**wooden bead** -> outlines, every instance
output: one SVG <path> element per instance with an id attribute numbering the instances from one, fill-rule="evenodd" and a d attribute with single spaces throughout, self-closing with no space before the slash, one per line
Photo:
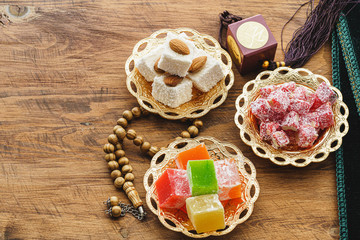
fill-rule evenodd
<path id="1" fill-rule="evenodd" d="M 179 136 L 180 137 L 176 137 L 175 140 L 178 140 L 183 138 Z"/>
<path id="2" fill-rule="evenodd" d="M 126 157 L 121 157 L 118 161 L 119 165 L 122 166 L 129 164 L 129 159 Z"/>
<path id="3" fill-rule="evenodd" d="M 109 143 L 108 143 L 104 145 L 103 149 L 105 153 L 113 153 L 115 149 L 114 145 L 113 145 Z"/>
<path id="4" fill-rule="evenodd" d="M 159 151 L 159 148 L 155 146 L 151 146 L 148 152 L 148 154 L 151 158 L 152 157 Z"/>
<path id="5" fill-rule="evenodd" d="M 122 150 L 122 146 L 120 142 L 116 144 L 115 147 L 116 150 Z"/>
<path id="6" fill-rule="evenodd" d="M 152 145 L 148 142 L 143 142 L 140 147 L 141 152 L 146 153 L 148 152 L 151 146 Z"/>
<path id="7" fill-rule="evenodd" d="M 116 159 L 116 155 L 113 153 L 108 153 L 110 154 L 106 154 L 105 157 L 104 157 L 107 162 L 111 161 L 115 161 Z"/>
<path id="8" fill-rule="evenodd" d="M 127 127 L 128 123 L 128 122 L 125 118 L 121 117 L 123 118 L 119 118 L 117 121 L 117 124 L 122 127 L 125 128 Z"/>
<path id="9" fill-rule="evenodd" d="M 121 207 L 119 206 L 113 206 L 111 209 L 111 213 L 110 213 L 112 217 L 120 217 L 121 215 Z"/>
<path id="10" fill-rule="evenodd" d="M 137 191 L 136 190 L 133 184 L 133 182 L 129 181 L 128 181 L 124 183 L 123 188 L 123 189 L 131 202 L 135 208 L 139 208 L 138 207 L 143 205 L 143 203 L 140 198 Z"/>
<path id="11" fill-rule="evenodd" d="M 124 165 L 121 170 L 122 174 L 123 174 L 127 175 L 125 174 L 130 173 L 133 171 L 132 166 L 128 164 L 129 165 Z"/>
<path id="12" fill-rule="evenodd" d="M 115 126 L 113 129 L 113 133 L 115 134 L 117 129 L 122 126 L 116 125 Z"/>
<path id="13" fill-rule="evenodd" d="M 187 129 L 191 136 L 192 137 L 196 137 L 198 135 L 199 131 L 197 127 L 193 125 L 191 126 Z"/>
<path id="14" fill-rule="evenodd" d="M 189 132 L 187 131 L 182 131 L 180 135 L 181 135 L 182 138 L 190 138 L 191 136 Z"/>
<path id="15" fill-rule="evenodd" d="M 135 178 L 133 173 L 130 173 L 130 172 L 126 174 L 124 178 L 126 182 L 127 181 L 134 181 L 134 177 Z"/>
<path id="16" fill-rule="evenodd" d="M 125 182 L 124 178 L 123 177 L 120 177 L 116 178 L 114 182 L 114 186 L 119 189 L 121 189 L 123 185 Z"/>
<path id="17" fill-rule="evenodd" d="M 197 119 L 193 122 L 194 126 L 195 126 L 199 129 L 203 127 L 203 122 L 201 120 Z"/>
<path id="18" fill-rule="evenodd" d="M 141 111 L 143 116 L 145 116 L 149 115 L 149 111 L 147 110 L 142 107 L 140 107 Z"/>
<path id="19" fill-rule="evenodd" d="M 122 176 L 121 171 L 117 169 L 115 171 L 114 169 L 111 173 L 111 175 L 110 175 L 113 180 L 115 180 L 117 178 Z"/>
<path id="20" fill-rule="evenodd" d="M 119 204 L 119 200 L 118 197 L 114 196 L 113 196 L 111 197 L 110 198 L 110 206 L 113 206 L 111 207 L 116 206 Z"/>
<path id="21" fill-rule="evenodd" d="M 126 109 L 123 113 L 123 117 L 128 121 L 131 121 L 133 117 L 133 115 L 131 111 L 127 110 Z"/>
<path id="22" fill-rule="evenodd" d="M 117 150 L 115 153 L 117 159 L 119 159 L 125 156 L 125 151 L 123 150 Z"/>
<path id="23" fill-rule="evenodd" d="M 116 145 L 118 142 L 118 137 L 114 134 L 110 134 L 108 137 L 108 142 L 114 145 Z"/>
<path id="24" fill-rule="evenodd" d="M 142 137 L 141 136 L 137 136 L 133 141 L 133 142 L 136 146 L 140 146 L 144 141 Z"/>
<path id="25" fill-rule="evenodd" d="M 131 129 L 130 128 L 127 132 L 126 137 L 130 140 L 134 140 L 136 138 L 136 134 L 135 130 Z"/>
<path id="26" fill-rule="evenodd" d="M 134 107 L 134 109 L 133 107 L 131 111 L 133 115 L 136 119 L 137 118 L 140 117 L 142 113 L 139 107 Z"/>
<path id="27" fill-rule="evenodd" d="M 123 128 L 121 127 L 117 129 L 115 133 L 118 138 L 122 140 L 123 139 L 125 138 L 126 134 L 126 130 Z"/>
<path id="28" fill-rule="evenodd" d="M 118 162 L 114 161 L 110 161 L 109 160 L 108 165 L 109 170 L 113 171 L 114 170 L 118 169 L 119 165 Z"/>

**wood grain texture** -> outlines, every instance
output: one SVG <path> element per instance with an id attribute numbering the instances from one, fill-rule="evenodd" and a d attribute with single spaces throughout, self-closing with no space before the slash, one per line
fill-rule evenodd
<path id="1" fill-rule="evenodd" d="M 128 215 L 115 221 L 105 215 L 103 202 L 108 196 L 117 195 L 124 202 L 129 203 L 123 192 L 114 189 L 103 156 L 102 147 L 116 122 L 123 111 L 137 105 L 135 100 L 126 89 L 124 65 L 134 46 L 139 40 L 162 28 L 189 27 L 217 38 L 218 31 L 218 14 L 225 10 L 246 17 L 262 14 L 277 40 L 280 41 L 281 28 L 302 2 L 285 0 L 201 1 L 77 1 L 38 1 L 2 1 L 3 6 L 14 3 L 25 6 L 35 6 L 36 16 L 29 21 L 25 20 L 4 25 L 0 23 L 0 161 L 0 239 L 185 239 L 184 235 L 168 230 L 161 225 L 156 216 L 149 212 L 146 221 L 141 222 Z M 256 157 L 248 146 L 241 141 L 233 119 L 235 112 L 234 103 L 244 84 L 255 77 L 255 73 L 241 77 L 234 67 L 235 83 L 223 105 L 203 117 L 204 125 L 201 135 L 208 135 L 236 144 L 255 165 L 261 190 L 252 216 L 228 235 L 215 239 L 329 239 L 338 238 L 338 227 L 334 155 L 323 162 L 300 169 L 292 167 L 277 167 L 268 160 Z M 179 121 L 167 121 L 155 115 L 130 124 L 138 133 L 157 146 L 164 146 L 180 134 L 187 126 Z M 149 165 L 149 159 L 138 151 L 130 142 L 126 142 L 126 153 L 134 168 L 135 184 L 143 200 L 145 195 L 142 178 Z M 305 67 L 313 72 L 331 79 L 330 44 L 326 44 Z M 289 41 L 294 30 L 303 24 L 305 17 L 305 8 L 285 30 L 284 41 Z M 284 59 L 279 45 L 276 60 Z"/>

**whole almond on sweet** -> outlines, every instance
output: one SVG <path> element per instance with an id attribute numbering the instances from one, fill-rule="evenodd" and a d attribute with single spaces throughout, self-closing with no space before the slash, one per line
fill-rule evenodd
<path id="1" fill-rule="evenodd" d="M 182 55 L 188 55 L 190 54 L 190 50 L 186 44 L 186 43 L 179 39 L 171 39 L 169 43 L 170 48 L 175 52 Z"/>
<path id="2" fill-rule="evenodd" d="M 202 56 L 198 57 L 194 59 L 193 60 L 191 65 L 188 71 L 191 73 L 195 73 L 199 71 L 205 64 L 207 60 L 207 56 Z"/>
<path id="3" fill-rule="evenodd" d="M 175 75 L 171 75 L 164 78 L 164 83 L 168 86 L 174 87 L 178 84 L 183 80 L 183 78 Z"/>
<path id="4" fill-rule="evenodd" d="M 158 67 L 158 63 L 160 59 L 160 56 L 155 63 L 154 65 L 154 69 L 157 73 L 161 73 L 159 74 L 166 72 L 163 70 Z"/>

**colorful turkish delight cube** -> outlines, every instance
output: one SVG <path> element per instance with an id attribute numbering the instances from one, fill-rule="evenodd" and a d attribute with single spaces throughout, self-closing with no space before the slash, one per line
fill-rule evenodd
<path id="1" fill-rule="evenodd" d="M 167 168 L 155 183 L 157 194 L 159 201 L 159 206 L 162 208 L 180 208 L 184 205 L 187 198 L 191 196 L 190 188 L 186 170 L 179 169 L 175 169 Z"/>
<path id="2" fill-rule="evenodd" d="M 289 144 L 290 141 L 288 137 L 284 131 L 282 130 L 278 131 L 277 131 L 272 134 L 272 144 L 275 148 L 279 148 L 284 147 Z"/>
<path id="3" fill-rule="evenodd" d="M 331 89 L 329 85 L 324 82 L 322 82 L 318 87 L 315 93 L 317 93 L 316 94 L 318 98 L 322 103 L 326 103 L 327 102 L 331 103 L 331 104 L 335 102 L 337 98 L 337 94 L 332 90 Z"/>
<path id="4" fill-rule="evenodd" d="M 251 103 L 251 112 L 259 119 L 263 121 L 267 120 L 270 116 L 272 112 L 271 109 L 271 107 L 267 100 L 259 98 L 258 99 Z"/>
<path id="5" fill-rule="evenodd" d="M 278 130 L 280 130 L 280 125 L 276 122 L 261 122 L 260 127 L 260 138 L 261 136 L 262 140 L 269 141 L 271 140 L 272 133 L 273 133 Z"/>
<path id="6" fill-rule="evenodd" d="M 299 124 L 299 114 L 297 112 L 293 111 L 292 111 L 287 114 L 286 115 L 281 125 L 281 126 L 283 130 L 289 130 L 296 131 L 298 130 L 300 125 Z"/>
<path id="7" fill-rule="evenodd" d="M 327 104 L 324 104 L 315 110 L 318 115 L 320 127 L 320 129 L 324 129 L 333 125 L 334 123 L 334 116 L 330 103 L 325 103 Z"/>
<path id="8" fill-rule="evenodd" d="M 214 161 L 210 159 L 211 160 L 192 160 L 188 161 L 187 168 L 187 172 L 192 196 L 195 196 L 207 194 L 213 194 L 218 192 L 218 186 L 214 164 Z"/>
<path id="9" fill-rule="evenodd" d="M 175 162 L 178 168 L 181 169 L 187 169 L 187 164 L 189 160 L 199 160 L 210 159 L 210 156 L 204 143 L 202 143 L 197 146 L 184 151 L 179 153 L 175 158 Z"/>
<path id="10" fill-rule="evenodd" d="M 272 92 L 271 92 L 269 96 L 268 97 L 268 101 L 271 107 L 271 109 L 277 113 L 285 113 L 287 109 L 290 104 L 290 100 L 288 94 L 285 92 L 281 90 L 277 90 Z"/>
<path id="11" fill-rule="evenodd" d="M 223 160 L 219 160 L 214 162 L 214 163 L 219 190 L 218 193 L 220 201 L 237 198 L 241 197 L 241 181 L 237 165 L 235 159 L 227 159 Z"/>
<path id="12" fill-rule="evenodd" d="M 225 224 L 224 209 L 223 205 L 221 203 L 217 194 L 211 194 L 207 195 L 204 195 L 192 197 L 186 199 L 186 205 L 188 216 L 196 231 L 199 233 L 214 231 L 216 230 L 225 228 Z"/>
<path id="13" fill-rule="evenodd" d="M 298 146 L 302 148 L 306 148 L 312 146 L 315 140 L 317 139 L 318 135 L 317 130 L 314 128 L 310 126 L 303 126 L 299 129 L 298 133 L 297 142 Z"/>

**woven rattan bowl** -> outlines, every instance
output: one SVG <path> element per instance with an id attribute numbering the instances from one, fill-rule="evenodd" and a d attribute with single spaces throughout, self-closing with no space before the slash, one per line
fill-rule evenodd
<path id="1" fill-rule="evenodd" d="M 265 71 L 260 73 L 255 80 L 250 81 L 244 85 L 242 94 L 237 99 L 235 104 L 237 111 L 234 118 L 235 123 L 240 130 L 240 136 L 244 143 L 250 146 L 256 155 L 263 158 L 268 158 L 277 165 L 292 165 L 298 167 L 302 167 L 306 166 L 312 162 L 319 162 L 323 161 L 328 157 L 329 153 L 338 149 L 342 143 L 342 137 L 346 135 L 349 129 L 349 125 L 347 119 L 349 112 L 348 108 L 344 102 L 341 92 L 334 87 L 330 87 L 338 96 L 337 101 L 333 104 L 332 109 L 334 113 L 334 125 L 322 131 L 312 147 L 307 149 L 276 149 L 270 144 L 261 140 L 258 127 L 255 119 L 250 110 L 250 104 L 258 98 L 260 88 L 269 85 L 279 84 L 291 81 L 306 87 L 311 91 L 315 91 L 321 82 L 325 82 L 330 85 L 329 81 L 323 76 L 314 74 L 308 70 L 303 68 L 293 69 L 286 67 L 282 67 L 272 71 Z"/>
<path id="2" fill-rule="evenodd" d="M 137 100 L 140 106 L 153 113 L 156 113 L 167 119 L 198 118 L 203 116 L 211 110 L 219 106 L 225 101 L 228 92 L 234 82 L 234 76 L 231 69 L 232 65 L 232 60 L 228 53 L 222 49 L 216 39 L 208 35 L 202 34 L 192 29 L 186 28 L 181 28 L 177 29 L 163 29 L 155 32 L 147 38 L 140 40 L 135 46 L 131 56 L 126 60 L 125 69 L 127 76 L 126 84 L 129 91 Z M 165 39 L 168 32 L 172 32 L 178 34 L 183 32 L 187 34 L 190 39 L 194 42 L 195 46 L 205 51 L 219 61 L 225 77 L 220 81 L 207 93 L 203 93 L 195 88 L 193 88 L 192 99 L 176 108 L 171 108 L 155 100 L 151 93 L 152 90 L 151 83 L 147 82 L 144 78 L 134 66 L 135 61 L 145 55 L 165 42 Z"/>
<path id="3" fill-rule="evenodd" d="M 250 160 L 245 157 L 237 147 L 229 143 L 220 142 L 212 137 L 198 137 L 194 139 L 180 139 L 173 142 L 165 149 L 160 151 L 152 158 L 150 167 L 144 175 L 144 184 L 146 192 L 146 202 L 148 207 L 159 219 L 162 224 L 167 228 L 174 231 L 181 232 L 189 237 L 200 238 L 211 236 L 217 236 L 226 234 L 232 231 L 237 225 L 242 223 L 248 219 L 253 211 L 254 203 L 258 198 L 260 190 L 256 177 L 256 169 Z M 167 168 L 176 168 L 174 157 L 180 152 L 196 146 L 201 143 L 205 143 L 211 157 L 215 161 L 233 157 L 236 161 L 240 177 L 242 181 L 242 198 L 232 199 L 224 203 L 226 229 L 198 234 L 197 234 L 186 213 L 179 209 L 162 209 L 158 207 L 158 199 L 155 184 L 156 181 Z"/>

